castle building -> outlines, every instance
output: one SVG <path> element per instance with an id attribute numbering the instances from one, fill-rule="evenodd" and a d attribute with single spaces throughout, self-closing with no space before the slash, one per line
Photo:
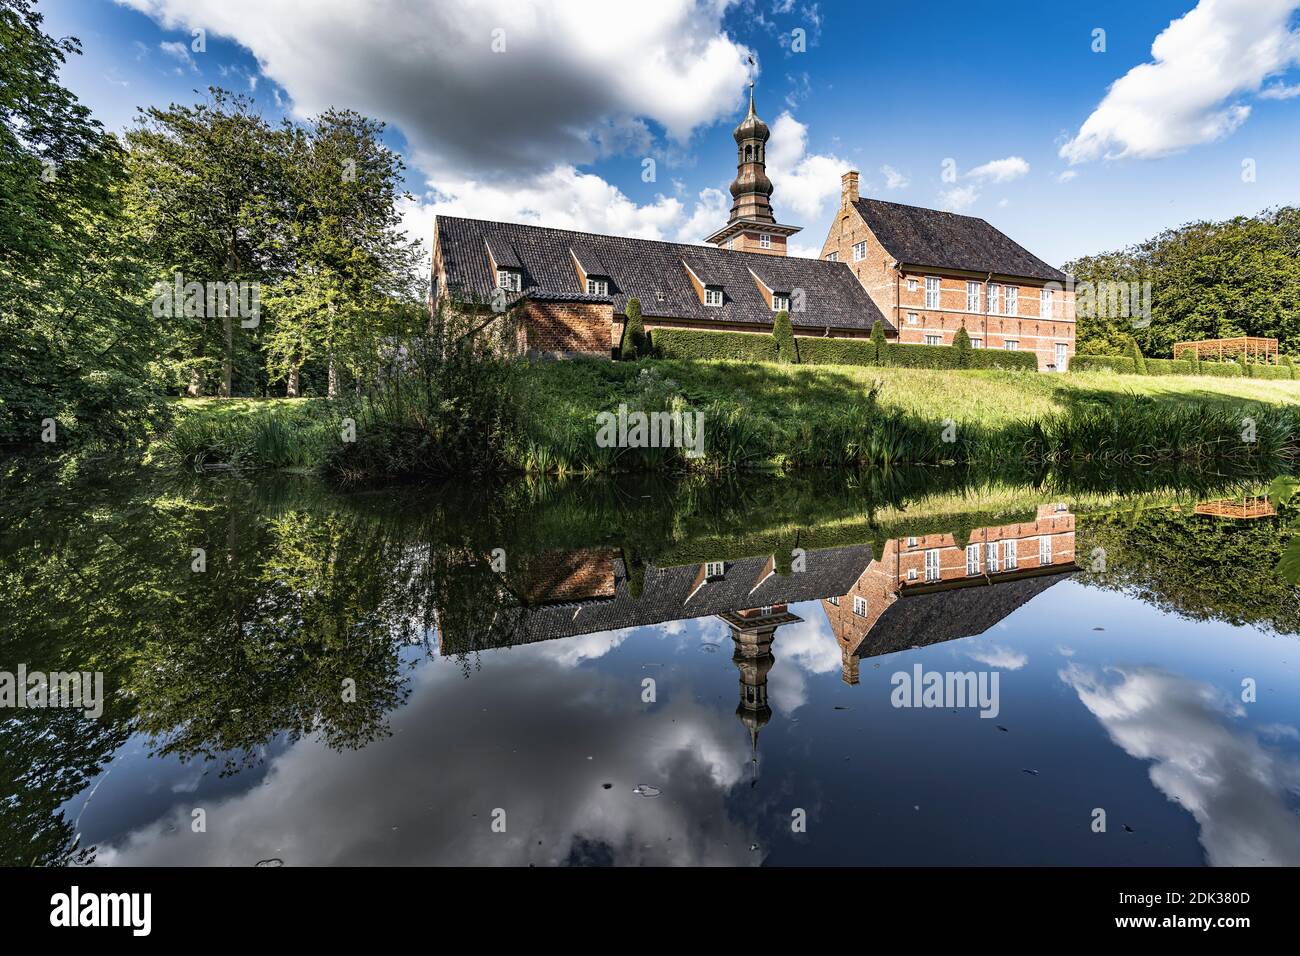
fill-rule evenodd
<path id="1" fill-rule="evenodd" d="M 778 223 L 771 201 L 776 188 L 766 171 L 766 152 L 771 130 L 757 115 L 751 82 L 748 113 L 732 133 L 738 149 L 729 220 L 698 244 L 666 242 L 441 215 L 435 220 L 431 301 L 472 308 L 507 305 L 518 318 L 506 347 L 512 353 L 548 356 L 612 356 L 621 344 L 629 300 L 638 299 L 646 329 L 679 328 L 770 334 L 777 312 L 787 311 L 796 335 L 861 339 L 879 322 L 888 338 L 904 344 L 952 345 L 958 328 L 965 327 L 974 347 L 1033 351 L 1040 370 L 1064 370 L 1075 348 L 1074 303 L 1067 276 L 1036 257 L 982 219 L 861 197 L 856 170 L 843 175 L 840 207 L 818 259 L 788 256 L 788 241 L 801 227 Z"/>

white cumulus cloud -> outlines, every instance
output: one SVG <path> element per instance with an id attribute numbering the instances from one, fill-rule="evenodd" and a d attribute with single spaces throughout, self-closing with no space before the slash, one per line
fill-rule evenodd
<path id="1" fill-rule="evenodd" d="M 1152 44 L 1152 60 L 1134 67 L 1112 84 L 1103 99 L 1070 140 L 1060 147 L 1060 155 L 1073 164 L 1104 158 L 1153 158 L 1219 139 L 1236 130 L 1249 116 L 1251 107 L 1239 98 L 1258 92 L 1265 79 L 1300 63 L 1300 37 L 1291 27 L 1292 14 L 1299 5 L 1296 0 L 1201 0 L 1196 7 L 1163 30 Z"/>
<path id="2" fill-rule="evenodd" d="M 993 160 L 970 170 L 966 175 L 971 178 L 981 181 L 996 183 L 1002 183 L 1009 182 L 1027 175 L 1030 170 L 1029 162 L 1018 156 L 1011 156 L 1001 159 Z"/>

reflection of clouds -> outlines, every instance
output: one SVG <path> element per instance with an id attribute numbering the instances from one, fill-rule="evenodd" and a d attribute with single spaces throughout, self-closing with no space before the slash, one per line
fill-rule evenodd
<path id="1" fill-rule="evenodd" d="M 966 651 L 967 656 L 976 661 L 990 667 L 1008 670 L 1018 670 L 1024 667 L 1028 661 L 1027 655 L 1002 645 L 988 643 L 987 647 L 976 645 L 975 649 Z"/>
<path id="2" fill-rule="evenodd" d="M 1113 741 L 1135 758 L 1152 761 L 1150 779 L 1167 797 L 1190 811 L 1199 825 L 1201 842 L 1211 865 L 1300 865 L 1300 817 L 1287 805 L 1288 791 L 1295 792 L 1300 781 L 1300 765 L 1290 758 L 1264 749 L 1255 734 L 1230 728 L 1227 718 L 1240 715 L 1240 710 L 1210 687 L 1153 667 L 1107 669 L 1119 678 L 1111 683 L 1091 670 L 1072 663 L 1058 673 L 1107 731 Z"/>
<path id="3" fill-rule="evenodd" d="M 782 626 L 776 632 L 773 647 L 776 663 L 768 675 L 768 698 L 775 710 L 788 716 L 806 703 L 808 698 L 808 683 L 805 675 L 826 673 L 840 668 L 842 664 L 840 649 L 826 617 L 815 604 L 813 613 L 801 622 Z"/>
<path id="4" fill-rule="evenodd" d="M 532 645 L 532 649 L 545 659 L 562 667 L 574 667 L 586 661 L 598 659 L 619 647 L 631 634 L 635 633 L 636 628 L 625 628 L 619 630 L 589 634 Z"/>
<path id="5" fill-rule="evenodd" d="M 731 711 L 702 708 L 689 693 L 678 694 L 649 712 L 641 702 L 639 683 L 558 662 L 551 648 L 536 646 L 493 657 L 491 680 L 467 680 L 448 662 L 430 663 L 413 675 L 410 702 L 392 714 L 393 735 L 354 752 L 335 753 L 315 740 L 302 740 L 271 759 L 265 776 L 233 797 L 204 796 L 100 849 L 99 862 L 111 864 L 249 865 L 277 856 L 289 865 L 367 863 L 399 864 L 552 864 L 573 860 L 641 864 L 759 864 L 762 856 L 747 851 L 754 835 L 727 815 L 726 793 L 744 774 L 749 746 Z M 207 833 L 191 833 L 189 810 L 198 805 L 207 810 Z M 493 809 L 506 810 L 507 833 L 491 833 Z M 663 795 L 649 799 L 631 793 L 640 783 L 660 788 Z"/>

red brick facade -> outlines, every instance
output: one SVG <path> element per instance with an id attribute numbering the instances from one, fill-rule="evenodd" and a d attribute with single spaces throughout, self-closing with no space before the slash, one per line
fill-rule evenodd
<path id="1" fill-rule="evenodd" d="M 952 345 L 957 330 L 964 326 L 975 348 L 1014 348 L 1035 353 L 1040 371 L 1064 369 L 1075 350 L 1075 308 L 1073 291 L 1033 279 L 973 273 L 941 268 L 919 268 L 897 263 L 877 239 L 852 203 L 858 198 L 856 173 L 844 176 L 840 208 L 823 245 L 820 258 L 834 258 L 847 265 L 898 332 L 897 341 L 904 344 Z"/>
<path id="2" fill-rule="evenodd" d="M 586 355 L 610 358 L 612 346 L 617 344 L 614 331 L 613 307 L 611 303 L 561 302 L 527 300 L 523 309 L 522 321 L 528 353 L 552 356 Z"/>

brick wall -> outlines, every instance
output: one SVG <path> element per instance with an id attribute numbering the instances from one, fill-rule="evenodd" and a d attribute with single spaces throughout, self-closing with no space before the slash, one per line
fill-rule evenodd
<path id="1" fill-rule="evenodd" d="M 1057 365 L 1057 344 L 1064 345 L 1067 358 L 1075 353 L 1074 292 L 1062 289 L 1054 291 L 1053 315 L 1040 315 L 1040 291 L 1045 283 L 1024 280 L 998 281 L 1000 314 L 985 314 L 989 277 L 952 270 L 910 271 L 898 268 L 852 204 L 857 197 L 857 183 L 846 176 L 840 207 L 822 248 L 820 259 L 833 255 L 848 266 L 884 314 L 897 327 L 900 344 L 926 344 L 928 334 L 942 345 L 951 345 L 957 329 L 963 326 L 980 347 L 1005 349 L 1008 339 L 1016 342 L 1019 350 L 1035 352 L 1040 371 Z M 937 308 L 926 308 L 925 287 L 926 276 L 939 279 L 940 296 Z M 967 281 L 979 282 L 979 311 L 967 311 Z M 1006 287 L 1017 289 L 1016 315 L 1006 315 Z M 863 243 L 863 257 L 854 258 L 854 246 Z"/>
<path id="2" fill-rule="evenodd" d="M 720 247 L 737 251 L 782 256 L 787 255 L 787 237 L 780 235 L 768 234 L 770 243 L 769 247 L 763 248 L 760 231 L 746 231 L 738 234 L 723 242 Z"/>
<path id="3" fill-rule="evenodd" d="M 562 356 L 578 354 L 609 357 L 614 340 L 613 305 L 608 303 L 530 301 L 524 305 L 523 326 L 526 331 L 528 352 L 533 353 Z"/>

